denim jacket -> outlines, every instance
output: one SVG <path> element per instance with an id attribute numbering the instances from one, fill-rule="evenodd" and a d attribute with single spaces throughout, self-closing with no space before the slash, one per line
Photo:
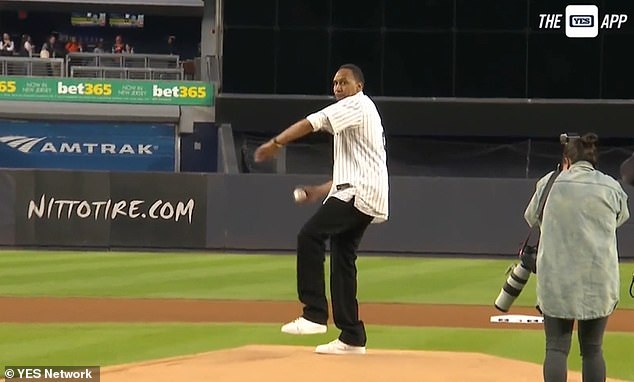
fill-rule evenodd
<path id="1" fill-rule="evenodd" d="M 530 226 L 539 225 L 541 233 L 537 257 L 537 295 L 539 307 L 545 315 L 558 318 L 586 320 L 608 316 L 613 312 L 619 300 L 619 272 L 616 229 L 628 219 L 627 195 L 615 179 L 595 169 L 590 162 L 579 161 L 558 176 L 553 185 L 545 205 L 542 221 L 537 219 L 539 200 L 552 172 L 538 181 L 536 190 L 525 212 L 525 218 Z"/>

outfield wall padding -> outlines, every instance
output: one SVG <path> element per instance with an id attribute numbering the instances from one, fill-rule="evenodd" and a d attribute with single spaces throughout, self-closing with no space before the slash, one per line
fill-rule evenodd
<path id="1" fill-rule="evenodd" d="M 0 192 L 3 202 L 0 208 L 0 245 L 24 247 L 61 247 L 201 249 L 231 250 L 291 251 L 295 249 L 297 232 L 319 205 L 297 206 L 292 199 L 292 191 L 295 185 L 322 183 L 328 179 L 323 176 L 261 174 L 126 173 L 62 171 L 2 170 L 0 174 Z M 534 189 L 535 179 L 390 177 L 390 220 L 386 223 L 370 226 L 360 248 L 363 252 L 386 253 L 463 255 L 514 255 L 528 230 L 522 215 Z M 634 222 L 628 221 L 619 231 L 620 256 L 634 259 Z M 626 190 L 632 199 L 634 189 L 628 186 Z"/>
<path id="2" fill-rule="evenodd" d="M 7 222 L 8 230 L 12 231 L 12 243 L 5 239 L 1 244 L 7 245 L 26 246 L 119 248 L 206 248 L 206 194 L 207 185 L 205 176 L 196 174 L 128 173 L 70 171 L 50 171 L 14 170 L 1 172 L 5 181 L 0 182 L 0 194 L 14 201 L 12 208 L 1 208 L 0 221 Z"/>

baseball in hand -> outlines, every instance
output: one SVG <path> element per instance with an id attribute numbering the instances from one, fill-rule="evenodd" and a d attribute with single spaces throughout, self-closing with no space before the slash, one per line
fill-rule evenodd
<path id="1" fill-rule="evenodd" d="M 295 188 L 293 194 L 295 202 L 302 202 L 306 200 L 307 199 L 307 195 L 306 191 L 302 188 Z"/>

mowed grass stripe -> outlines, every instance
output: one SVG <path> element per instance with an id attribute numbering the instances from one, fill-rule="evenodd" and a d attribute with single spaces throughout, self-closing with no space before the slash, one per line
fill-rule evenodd
<path id="1" fill-rule="evenodd" d="M 25 255 L 21 255 L 11 252 L 0 252 L 1 272 L 14 269 L 28 268 L 34 266 L 56 266 L 62 264 L 68 265 L 75 264 L 84 266 L 101 265 L 140 264 L 144 265 L 156 263 L 168 264 L 189 263 L 197 263 L 213 265 L 217 263 L 226 264 L 261 263 L 267 261 L 266 259 L 259 259 L 255 256 L 249 256 L 218 254 L 199 254 L 195 255 L 184 253 L 146 253 L 142 254 L 136 253 L 90 252 L 76 252 L 72 253 L 60 252 L 29 252 Z"/>
<path id="2" fill-rule="evenodd" d="M 229 278 L 247 272 L 253 272 L 265 274 L 272 273 L 282 269 L 278 264 L 262 263 L 249 263 L 233 264 L 223 263 L 213 264 L 194 262 L 179 262 L 131 263 L 123 261 L 118 264 L 110 263 L 106 265 L 99 263 L 83 263 L 57 264 L 53 266 L 34 264 L 27 268 L 21 268 L 13 272 L 5 270 L 1 277 L 8 280 L 14 279 L 18 280 L 39 279 L 43 277 L 49 277 L 56 278 L 60 276 L 65 276 L 82 278 L 86 277 L 105 276 L 111 277 L 137 275 L 142 278 L 145 274 L 154 274 L 160 277 L 165 273 L 184 271 L 207 274 L 211 276 Z M 290 265 L 287 269 L 291 269 Z"/>
<path id="3" fill-rule="evenodd" d="M 45 276 L 49 274 L 55 275 L 76 273 L 78 278 L 84 275 L 93 275 L 98 272 L 109 275 L 138 273 L 146 269 L 152 272 L 174 269 L 195 269 L 197 264 L 195 261 L 185 261 L 181 260 L 171 261 L 163 261 L 151 262 L 147 260 L 139 261 L 122 259 L 117 261 L 108 261 L 108 262 L 97 260 L 93 262 L 87 262 L 84 260 L 75 260 L 67 262 L 59 262 L 52 264 L 42 264 L 34 263 L 27 266 L 15 266 L 10 269 L 4 269 L 0 271 L 0 277 L 5 278 L 17 278 L 30 277 L 37 278 Z M 204 262 L 204 266 L 212 266 L 209 264 Z M 241 266 L 236 264 L 236 268 Z"/>
<path id="4" fill-rule="evenodd" d="M 150 253 L 146 254 L 130 253 L 79 252 L 70 254 L 54 252 L 31 252 L 27 255 L 18 256 L 13 253 L 0 251 L 0 276 L 10 275 L 25 270 L 37 271 L 37 267 L 44 269 L 50 268 L 55 270 L 67 267 L 75 269 L 84 269 L 110 267 L 121 269 L 125 266 L 139 266 L 150 267 L 161 264 L 169 265 L 174 264 L 197 264 L 208 267 L 222 266 L 227 267 L 232 265 L 239 266 L 246 264 L 263 264 L 279 262 L 281 259 L 270 256 L 249 256 L 218 254 L 199 254 L 195 255 L 180 253 Z"/>
<path id="5" fill-rule="evenodd" d="M 394 266 L 394 259 L 373 258 L 360 260 L 359 287 L 359 295 L 363 300 L 393 301 L 395 296 L 394 286 L 402 286 L 398 292 L 398 297 L 401 302 L 411 302 L 446 303 L 458 300 L 466 303 L 470 301 L 484 301 L 488 304 L 494 300 L 506 277 L 505 271 L 512 262 L 508 261 L 487 260 L 443 259 L 404 259 L 397 262 L 398 266 Z M 526 288 L 527 298 L 534 298 L 534 294 L 530 294 L 530 286 Z"/>
<path id="6" fill-rule="evenodd" d="M 226 259 L 221 265 L 205 263 L 200 264 L 200 256 L 193 259 L 193 263 L 160 261 L 155 263 L 137 263 L 133 266 L 127 261 L 119 265 L 110 264 L 107 268 L 100 264 L 78 270 L 71 266 L 67 269 L 55 270 L 43 270 L 38 265 L 31 274 L 8 275 L 0 278 L 0 291 L 5 295 L 109 296 L 152 297 L 225 298 L 240 289 L 244 290 L 245 298 L 252 298 L 250 291 L 260 293 L 259 298 L 293 298 L 294 285 L 291 281 L 294 274 L 292 263 L 284 268 L 270 259 L 258 257 L 251 259 L 242 257 Z"/>
<path id="7" fill-rule="evenodd" d="M 280 299 L 294 299 L 294 289 L 294 259 L 275 256 L 262 256 L 167 254 L 141 254 L 81 253 L 68 254 L 55 252 L 44 254 L 35 252 L 32 256 L 43 260 L 41 264 L 30 257 L 27 266 L 15 267 L 16 256 L 11 257 L 6 253 L 1 254 L 0 293 L 7 295 L 112 296 L 149 297 L 224 298 L 230 298 L 237 289 L 244 289 L 245 299 L 252 297 L 249 291 L 259 292 L 257 298 Z M 3 262 L 8 257 L 13 264 Z M 55 259 L 55 265 L 51 266 L 51 259 Z M 279 288 L 274 286 L 277 281 Z"/>

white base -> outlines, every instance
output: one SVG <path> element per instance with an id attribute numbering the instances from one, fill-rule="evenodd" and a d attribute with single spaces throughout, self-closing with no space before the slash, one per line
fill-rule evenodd
<path id="1" fill-rule="evenodd" d="M 531 324 L 539 324 L 543 323 L 543 317 L 541 316 L 519 315 L 515 314 L 510 314 L 508 315 L 503 315 L 491 316 L 490 322 L 495 323 L 510 323 Z"/>

